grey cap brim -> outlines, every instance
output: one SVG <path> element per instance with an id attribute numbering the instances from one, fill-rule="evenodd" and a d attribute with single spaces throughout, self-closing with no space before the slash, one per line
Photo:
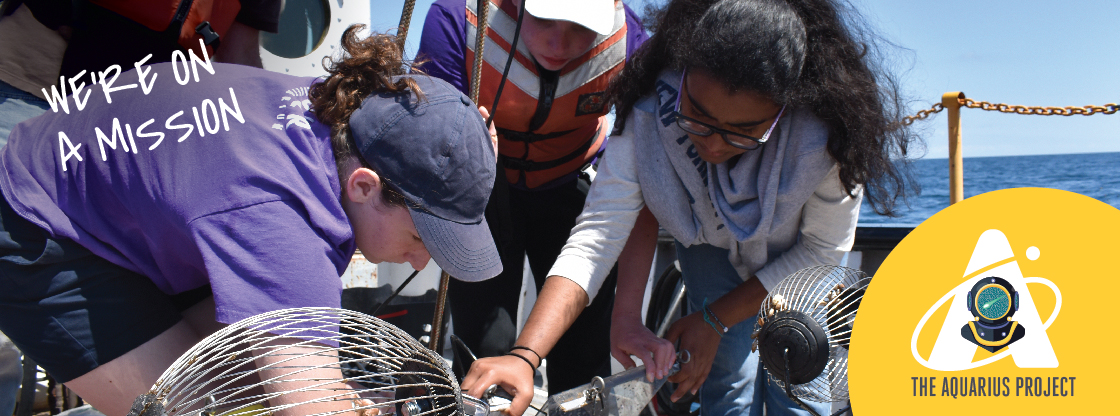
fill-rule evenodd
<path id="1" fill-rule="evenodd" d="M 418 233 L 430 255 L 440 268 L 459 280 L 469 282 L 483 281 L 496 276 L 502 272 L 503 266 L 487 222 L 484 217 L 479 223 L 463 224 L 437 217 L 429 213 L 412 208 L 408 208 Z"/>

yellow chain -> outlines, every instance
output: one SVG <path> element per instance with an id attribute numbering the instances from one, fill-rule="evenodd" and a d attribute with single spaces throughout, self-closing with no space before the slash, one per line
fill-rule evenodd
<path id="1" fill-rule="evenodd" d="M 1010 105 L 1002 103 L 992 103 L 965 98 L 961 100 L 962 106 L 970 108 L 977 108 L 988 111 L 997 111 L 1005 113 L 1025 114 L 1034 115 L 1060 115 L 1064 116 L 1081 115 L 1087 116 L 1099 113 L 1108 114 L 1113 114 L 1120 110 L 1120 105 L 1112 103 L 1101 106 L 1090 105 L 1078 107 L 1074 106 L 1066 107 L 1054 107 L 1032 106 Z"/>
<path id="2" fill-rule="evenodd" d="M 930 115 L 938 113 L 944 110 L 943 104 L 939 102 L 933 105 L 930 109 L 924 110 L 919 111 L 916 115 L 904 117 L 901 124 L 904 126 L 908 126 L 914 122 L 914 121 L 921 120 L 928 118 Z"/>
<path id="3" fill-rule="evenodd" d="M 1001 103 L 992 103 L 984 101 L 978 101 L 963 97 L 960 101 L 961 107 L 976 108 L 987 111 L 996 111 L 1006 113 L 1049 116 L 1054 115 L 1069 116 L 1076 115 L 1113 114 L 1120 111 L 1120 104 L 1110 103 L 1102 106 L 1090 105 L 1085 106 L 1053 107 L 1012 105 Z M 907 126 L 918 120 L 927 119 L 930 115 L 938 113 L 944 110 L 942 103 L 936 103 L 929 109 L 919 111 L 916 115 L 904 117 L 901 124 Z"/>

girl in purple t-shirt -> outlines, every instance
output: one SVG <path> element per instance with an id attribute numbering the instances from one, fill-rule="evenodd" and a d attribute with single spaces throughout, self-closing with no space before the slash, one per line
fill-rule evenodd
<path id="1" fill-rule="evenodd" d="M 498 274 L 502 268 L 483 214 L 495 176 L 494 136 L 470 100 L 445 82 L 423 76 L 407 76 L 395 38 L 384 34 L 359 40 L 353 27 L 344 34 L 345 57 L 333 62 L 322 81 L 195 59 L 102 73 L 100 85 L 52 98 L 56 110 L 16 126 L 0 158 L 0 329 L 36 362 L 105 414 L 124 415 L 136 397 L 148 390 L 171 362 L 218 327 L 264 312 L 293 307 L 340 307 L 340 277 L 356 247 L 373 261 L 407 262 L 420 269 L 431 259 L 455 277 L 475 282 Z M 348 402 L 329 402 L 286 410 L 292 415 L 351 409 Z"/>

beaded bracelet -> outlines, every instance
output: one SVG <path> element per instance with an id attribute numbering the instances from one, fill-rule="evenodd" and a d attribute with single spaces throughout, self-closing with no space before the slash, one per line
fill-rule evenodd
<path id="1" fill-rule="evenodd" d="M 708 306 L 708 303 L 706 297 L 702 306 L 703 315 L 704 319 L 717 333 L 722 338 L 729 329 L 725 326 L 722 323 L 710 309 Z"/>
<path id="2" fill-rule="evenodd" d="M 716 324 L 718 324 L 721 329 L 725 333 L 729 331 L 729 327 L 723 324 L 722 322 L 714 312 L 708 306 L 704 306 L 712 320 L 714 320 Z"/>

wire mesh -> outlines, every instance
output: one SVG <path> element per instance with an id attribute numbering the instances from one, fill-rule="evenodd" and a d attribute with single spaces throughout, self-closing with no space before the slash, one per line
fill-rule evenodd
<path id="1" fill-rule="evenodd" d="M 802 312 L 821 325 L 827 334 L 829 345 L 829 361 L 821 375 L 806 383 L 791 385 L 791 392 L 801 399 L 819 402 L 835 402 L 848 400 L 847 366 L 848 348 L 859 303 L 871 278 L 859 270 L 838 266 L 824 265 L 806 268 L 791 274 L 774 287 L 763 301 L 760 313 L 760 327 L 765 319 L 785 310 Z M 786 389 L 781 377 L 772 377 L 782 390 Z M 767 368 L 773 376 L 785 370 Z"/>
<path id="2" fill-rule="evenodd" d="M 352 412 L 362 415 L 401 413 L 402 408 L 410 415 L 442 415 L 461 414 L 463 399 L 458 385 L 445 361 L 403 331 L 379 319 L 353 311 L 329 308 L 296 308 L 261 314 L 233 324 L 206 338 L 183 355 L 166 370 L 149 392 L 161 405 L 165 415 L 237 416 L 261 416 L 271 414 L 327 415 Z"/>

